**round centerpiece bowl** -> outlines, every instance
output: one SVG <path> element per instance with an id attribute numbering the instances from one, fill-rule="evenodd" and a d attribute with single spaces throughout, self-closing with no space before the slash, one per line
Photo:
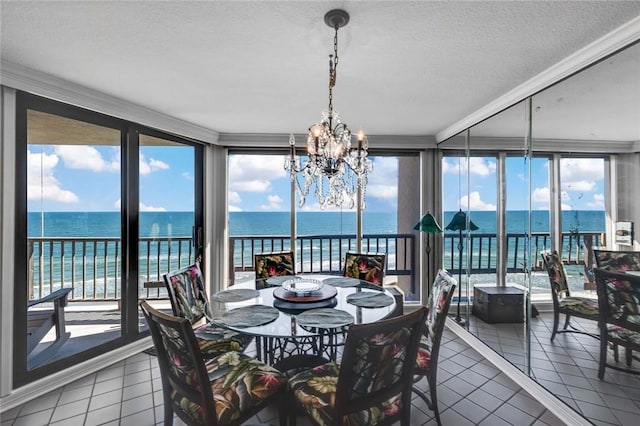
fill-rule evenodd
<path id="1" fill-rule="evenodd" d="M 282 285 L 283 289 L 289 292 L 294 293 L 298 296 L 307 296 L 312 294 L 322 289 L 323 286 L 322 281 L 314 279 L 308 278 L 296 277 L 285 281 Z"/>

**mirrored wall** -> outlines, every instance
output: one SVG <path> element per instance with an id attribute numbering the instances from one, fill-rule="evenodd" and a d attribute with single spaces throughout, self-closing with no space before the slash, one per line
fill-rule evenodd
<path id="1" fill-rule="evenodd" d="M 633 234 L 630 245 L 619 245 L 615 234 L 616 224 L 622 222 L 640 223 L 640 202 L 637 194 L 640 180 L 640 44 L 636 43 L 443 142 L 443 194 L 444 228 L 452 210 L 461 209 L 469 218 L 462 240 L 463 252 L 447 251 L 447 238 L 456 239 L 445 232 L 444 268 L 455 266 L 457 255 L 462 259 L 460 299 L 464 307 L 464 326 L 486 344 L 592 422 L 611 424 L 627 424 L 640 413 L 640 376 L 607 368 L 604 380 L 598 380 L 599 346 L 597 321 L 572 318 L 568 330 L 583 332 L 558 333 L 551 341 L 554 320 L 550 279 L 542 259 L 542 253 L 557 251 L 562 261 L 571 295 L 597 301 L 588 247 L 640 251 L 637 237 Z M 640 360 L 632 358 L 632 366 L 640 366 Z M 558 328 L 562 330 L 565 321 L 562 315 Z M 452 317 L 456 316 L 455 298 Z"/>

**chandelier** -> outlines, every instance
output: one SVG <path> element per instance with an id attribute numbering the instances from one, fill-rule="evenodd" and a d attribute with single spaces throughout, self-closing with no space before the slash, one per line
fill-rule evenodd
<path id="1" fill-rule="evenodd" d="M 307 140 L 307 157 L 304 165 L 296 154 L 295 139 L 292 133 L 289 138 L 290 152 L 285 159 L 284 169 L 290 172 L 291 181 L 295 183 L 299 197 L 299 204 L 302 208 L 312 186 L 321 209 L 331 206 L 342 206 L 345 201 L 350 210 L 359 202 L 359 207 L 363 209 L 368 173 L 372 171 L 372 161 L 367 157 L 368 139 L 361 129 L 357 134 L 357 146 L 352 147 L 352 134 L 346 123 L 341 122 L 339 113 L 333 109 L 333 89 L 337 79 L 338 51 L 338 30 L 349 22 L 349 16 L 346 11 L 337 9 L 328 12 L 324 18 L 325 23 L 335 29 L 334 42 L 334 53 L 329 55 L 329 94 L 328 109 L 322 112 L 321 121 L 312 125 L 309 129 Z"/>

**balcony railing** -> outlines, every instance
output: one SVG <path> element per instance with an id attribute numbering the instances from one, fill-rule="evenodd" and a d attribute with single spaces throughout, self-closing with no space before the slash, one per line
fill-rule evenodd
<path id="1" fill-rule="evenodd" d="M 29 261 L 28 290 L 30 299 L 42 297 L 61 287 L 71 287 L 70 301 L 115 301 L 120 299 L 122 269 L 121 258 L 122 251 L 120 238 L 84 238 L 62 237 L 58 238 L 32 238 L 28 239 Z M 190 237 L 171 238 L 142 238 L 139 244 L 139 265 L 138 293 L 140 298 L 164 298 L 167 294 L 163 288 L 146 288 L 144 283 L 162 281 L 162 274 L 195 262 L 195 254 Z M 314 235 L 297 237 L 296 247 L 297 273 L 312 273 L 342 274 L 346 252 L 356 250 L 356 235 Z M 417 292 L 417 278 L 414 273 L 417 259 L 415 234 L 370 234 L 363 237 L 362 251 L 387 254 L 387 276 L 407 277 L 411 293 Z M 229 239 L 229 274 L 232 285 L 237 272 L 253 271 L 253 255 L 257 253 L 290 250 L 290 236 L 234 236 Z M 511 234 L 507 236 L 508 272 L 523 272 L 526 264 L 533 264 L 534 269 L 541 269 L 540 252 L 550 247 L 549 233 L 535 233 L 528 239 L 524 234 Z M 468 263 L 470 274 L 495 273 L 497 265 L 497 240 L 494 234 L 471 234 L 469 242 L 463 237 L 464 248 L 462 265 L 463 273 L 467 271 L 466 244 L 470 244 Z M 564 263 L 569 264 L 583 263 L 582 243 L 588 238 L 597 246 L 601 234 L 594 232 L 582 233 L 564 233 L 562 237 Z M 443 266 L 455 274 L 459 272 L 458 251 L 459 236 L 455 233 L 445 233 Z M 526 258 L 528 243 L 532 249 L 533 263 Z"/>

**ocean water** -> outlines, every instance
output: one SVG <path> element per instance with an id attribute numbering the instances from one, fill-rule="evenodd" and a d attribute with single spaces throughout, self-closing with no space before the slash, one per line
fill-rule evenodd
<path id="1" fill-rule="evenodd" d="M 53 288 L 74 284 L 78 287 L 73 297 L 106 298 L 117 298 L 121 273 L 120 214 L 116 212 L 29 212 L 28 217 L 28 235 L 32 238 L 44 237 L 62 239 L 52 244 L 34 241 L 31 274 L 35 287 L 43 283 L 45 288 L 51 283 Z M 184 257 L 192 260 L 193 250 L 190 239 L 194 217 L 192 212 L 141 212 L 140 217 L 140 235 L 143 240 L 140 244 L 139 256 L 140 282 L 161 279 L 161 274 L 185 264 Z M 231 212 L 229 219 L 230 235 L 236 237 L 262 235 L 288 236 L 290 224 L 289 212 Z M 355 213 L 321 212 L 299 212 L 297 220 L 299 236 L 324 235 L 354 235 L 356 220 Z M 573 211 L 563 213 L 563 231 L 604 232 L 604 211 Z M 363 219 L 364 234 L 382 234 L 413 233 L 413 223 L 399 229 L 395 213 L 365 212 Z M 495 234 L 495 211 L 471 212 L 470 219 L 480 228 L 472 234 Z M 507 213 L 507 233 L 523 234 L 527 231 L 526 211 L 512 211 Z M 532 213 L 531 227 L 533 232 L 549 232 L 548 211 L 536 211 Z M 458 239 L 445 237 L 444 266 L 453 269 L 456 252 L 451 247 Z M 391 239 L 388 258 L 390 266 L 395 260 L 395 243 Z M 442 227 L 449 223 L 455 212 L 445 212 Z M 521 254 L 524 250 L 524 239 L 520 239 L 517 249 Z M 495 249 L 488 261 L 495 265 Z M 445 231 L 445 236 L 457 236 L 457 232 Z M 479 258 L 482 254 L 474 248 L 474 257 Z M 236 264 L 242 254 L 234 253 Z M 85 283 L 84 289 L 78 286 L 78 280 Z M 323 258 L 330 259 L 329 253 L 323 253 Z M 252 264 L 251 260 L 245 259 L 245 264 Z M 100 239 L 100 243 L 92 243 L 96 239 Z M 330 250 L 325 244 L 322 250 Z M 33 292 L 38 296 L 39 289 Z"/>
<path id="2" fill-rule="evenodd" d="M 28 237 L 117 237 L 121 235 L 119 212 L 29 212 L 28 217 Z M 230 236 L 275 235 L 289 235 L 290 223 L 290 216 L 288 212 L 230 212 L 229 217 Z M 188 237 L 192 236 L 193 212 L 140 212 L 140 236 L 149 238 Z M 356 215 L 352 212 L 343 213 L 335 212 L 300 212 L 297 217 L 298 235 L 332 235 L 355 234 Z M 563 231 L 603 232 L 605 228 L 604 211 L 566 211 L 562 213 Z M 398 229 L 395 212 L 365 212 L 363 219 L 364 234 L 410 233 L 414 224 L 404 229 Z M 472 222 L 480 228 L 475 233 L 495 234 L 496 230 L 496 213 L 492 211 L 473 211 L 469 216 Z M 522 233 L 527 231 L 526 211 L 508 211 L 507 216 L 507 233 Z M 531 215 L 531 232 L 549 232 L 549 211 L 533 211 Z M 445 212 L 442 229 L 448 224 L 455 212 Z"/>

